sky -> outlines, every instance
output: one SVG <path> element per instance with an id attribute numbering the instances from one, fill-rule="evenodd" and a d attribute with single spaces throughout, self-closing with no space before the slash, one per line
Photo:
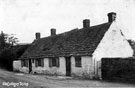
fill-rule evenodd
<path id="1" fill-rule="evenodd" d="M 14 34 L 18 38 L 20 42 L 18 43 L 30 43 L 35 39 L 35 35 L 36 31 L 41 33 L 41 37 L 45 37 L 50 36 L 50 29 L 52 28 L 56 28 L 56 30 L 57 34 L 72 30 L 73 29 L 78 28 L 82 28 L 82 23 L 83 19 L 90 19 L 90 24 L 91 26 L 100 24 L 104 23 L 108 21 L 107 13 L 112 12 L 116 12 L 117 14 L 117 21 L 121 26 L 122 24 L 123 29 L 121 29 L 126 38 L 135 40 L 135 0 L 0 0 L 0 31 L 2 31 L 5 33 L 10 34 Z"/>

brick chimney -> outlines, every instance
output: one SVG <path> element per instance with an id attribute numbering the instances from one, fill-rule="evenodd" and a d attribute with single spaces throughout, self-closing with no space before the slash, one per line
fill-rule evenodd
<path id="1" fill-rule="evenodd" d="M 87 28 L 90 27 L 90 20 L 88 19 L 84 19 L 83 22 L 83 28 Z"/>
<path id="2" fill-rule="evenodd" d="M 111 23 L 116 20 L 116 13 L 114 12 L 110 12 L 112 13 L 108 13 L 108 22 Z"/>
<path id="3" fill-rule="evenodd" d="M 38 32 L 35 34 L 36 38 L 36 39 L 40 39 L 40 33 Z"/>
<path id="4" fill-rule="evenodd" d="M 52 36 L 56 35 L 56 30 L 57 29 L 53 28 L 51 30 L 51 36 Z"/>

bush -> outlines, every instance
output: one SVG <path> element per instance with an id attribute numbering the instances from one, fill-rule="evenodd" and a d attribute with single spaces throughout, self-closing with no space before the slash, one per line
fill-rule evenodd
<path id="1" fill-rule="evenodd" d="M 104 58 L 106 59 L 102 59 L 102 79 L 107 80 L 113 80 L 128 81 L 132 81 L 130 80 L 134 81 L 133 80 L 135 81 L 135 59 L 129 58 L 124 59 L 122 58 L 114 58 L 112 59 L 108 58 Z"/>

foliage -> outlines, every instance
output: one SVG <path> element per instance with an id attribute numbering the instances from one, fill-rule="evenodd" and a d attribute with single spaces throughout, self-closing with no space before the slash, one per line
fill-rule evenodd
<path id="1" fill-rule="evenodd" d="M 9 34 L 11 35 L 1 32 L 0 35 L 0 67 L 4 68 L 8 70 L 14 70 L 12 68 L 13 60 L 17 60 L 24 52 L 28 47 L 30 45 L 17 45 L 18 41 L 19 43 L 18 38 L 16 38 L 13 34 Z"/>
<path id="2" fill-rule="evenodd" d="M 9 47 L 13 46 L 19 42 L 18 39 L 19 38 L 16 38 L 12 33 L 11 35 L 1 32 L 0 37 L 0 50 L 7 48 L 11 48 Z"/>
<path id="3" fill-rule="evenodd" d="M 134 50 L 135 50 L 135 41 L 130 39 L 131 40 L 128 40 L 129 43 Z"/>
<path id="4" fill-rule="evenodd" d="M 0 67 L 4 68 L 8 70 L 13 70 L 12 67 L 13 61 L 18 59 L 24 52 L 29 46 L 30 45 L 18 45 L 16 46 L 15 46 L 8 48 L 3 49 L 0 53 Z"/>
<path id="5" fill-rule="evenodd" d="M 127 82 L 126 81 L 130 82 L 134 80 L 135 82 L 135 73 L 134 75 L 135 71 L 135 59 L 133 58 L 103 58 L 102 61 L 102 67 L 101 65 L 102 69 L 102 79 L 105 80 L 112 80 L 119 81 L 123 81 Z"/>
<path id="6" fill-rule="evenodd" d="M 135 41 L 130 39 L 128 41 L 130 45 L 134 51 L 134 56 L 135 54 Z"/>
<path id="7" fill-rule="evenodd" d="M 18 38 L 15 37 L 14 34 L 12 34 L 8 36 L 7 41 L 11 46 L 12 46 L 18 43 L 19 42 Z"/>
<path id="8" fill-rule="evenodd" d="M 2 32 L 1 31 L 0 38 L 0 48 L 1 50 L 5 48 L 7 44 L 6 43 L 7 38 L 7 34 L 6 34 Z"/>
<path id="9" fill-rule="evenodd" d="M 1 51 L 0 56 L 0 66 L 3 68 L 10 70 L 12 70 L 12 63 L 15 56 L 15 54 L 13 54 L 13 52 L 9 49 L 5 49 Z"/>

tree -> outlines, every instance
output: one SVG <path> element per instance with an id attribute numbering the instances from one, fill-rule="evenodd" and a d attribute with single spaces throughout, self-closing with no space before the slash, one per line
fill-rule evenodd
<path id="1" fill-rule="evenodd" d="M 12 35 L 9 35 L 7 40 L 10 45 L 13 46 L 19 42 L 18 38 L 15 37 L 14 34 L 10 34 Z"/>
<path id="2" fill-rule="evenodd" d="M 132 48 L 135 49 L 135 41 L 130 39 L 128 41 Z"/>
<path id="3" fill-rule="evenodd" d="M 12 70 L 13 62 L 13 60 L 17 58 L 17 53 L 18 55 L 17 51 L 18 52 L 16 49 L 18 48 L 14 48 L 17 46 L 13 46 L 18 43 L 18 38 L 17 38 L 12 34 L 8 35 L 10 34 L 6 34 L 2 32 L 4 31 L 1 31 L 0 36 L 0 67 L 10 70 Z"/>
<path id="4" fill-rule="evenodd" d="M 15 37 L 14 34 L 9 34 L 11 35 L 3 33 L 3 31 L 1 31 L 0 38 L 0 50 L 2 50 L 6 48 L 11 48 L 9 47 L 13 46 L 19 42 L 18 40 L 19 39 Z"/>
<path id="5" fill-rule="evenodd" d="M 134 56 L 135 54 L 135 41 L 130 39 L 128 41 L 134 52 Z"/>
<path id="6" fill-rule="evenodd" d="M 8 35 L 4 33 L 2 32 L 4 31 L 1 31 L 0 38 L 0 48 L 1 50 L 5 48 L 7 44 L 6 45 L 7 37 Z"/>

